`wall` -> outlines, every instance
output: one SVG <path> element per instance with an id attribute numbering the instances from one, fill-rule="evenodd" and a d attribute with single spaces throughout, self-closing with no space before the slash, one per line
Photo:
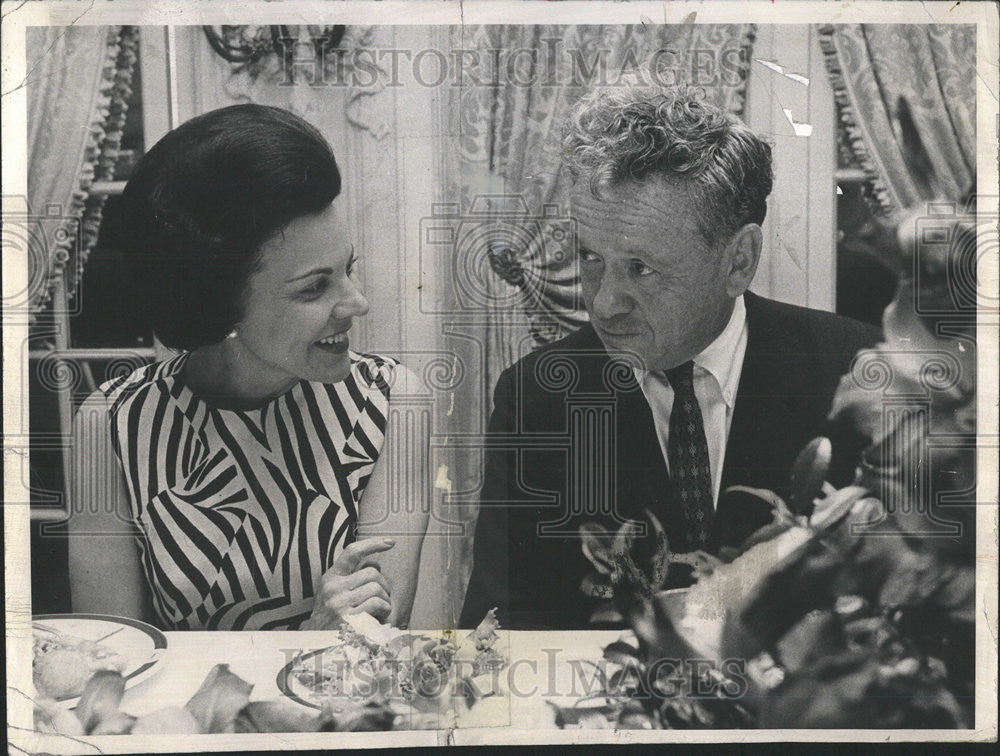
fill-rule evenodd
<path id="1" fill-rule="evenodd" d="M 745 119 L 752 129 L 772 141 L 775 179 L 764 228 L 764 251 L 752 291 L 784 301 L 833 311 L 835 302 L 835 264 L 836 202 L 834 173 L 836 166 L 836 126 L 833 95 L 823 61 L 815 28 L 807 25 L 759 26 L 748 85 Z M 774 62 L 783 68 L 783 75 L 758 61 Z M 783 111 L 788 110 L 798 126 L 799 135 Z M 787 74 L 805 78 L 808 84 Z"/>

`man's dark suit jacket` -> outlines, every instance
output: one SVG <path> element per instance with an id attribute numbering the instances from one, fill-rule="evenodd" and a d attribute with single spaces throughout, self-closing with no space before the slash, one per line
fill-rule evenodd
<path id="1" fill-rule="evenodd" d="M 501 624 L 512 629 L 565 629 L 586 627 L 596 602 L 580 592 L 581 579 L 592 569 L 575 534 L 583 521 L 596 521 L 611 529 L 648 507 L 663 523 L 670 541 L 680 525 L 671 505 L 670 484 L 649 405 L 631 370 L 610 356 L 590 325 L 567 337 L 534 352 L 504 372 L 497 383 L 490 423 L 472 575 L 459 625 L 474 628 L 490 608 L 497 607 Z M 791 467 L 798 453 L 814 437 L 825 434 L 834 441 L 834 484 L 848 483 L 865 441 L 846 428 L 830 428 L 827 417 L 840 376 L 849 371 L 854 354 L 878 341 L 878 331 L 871 326 L 824 312 L 784 304 L 747 293 L 748 342 L 726 449 L 721 491 L 736 484 L 772 490 L 787 499 Z M 772 517 L 761 500 L 740 493 L 720 497 L 716 518 L 720 545 L 736 546 Z M 592 512 L 579 511 L 589 503 Z M 609 501 L 617 510 L 609 515 Z"/>

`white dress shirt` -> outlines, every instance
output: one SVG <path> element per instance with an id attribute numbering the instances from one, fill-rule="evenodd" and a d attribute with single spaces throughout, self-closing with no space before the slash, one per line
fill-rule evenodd
<path id="1" fill-rule="evenodd" d="M 712 474 L 713 502 L 717 507 L 720 491 L 722 472 L 729 430 L 731 426 L 737 391 L 746 350 L 748 331 L 744 299 L 741 295 L 736 300 L 729 322 L 716 339 L 693 359 L 693 387 L 703 420 Z M 668 435 L 670 417 L 675 393 L 662 371 L 647 371 L 635 368 L 636 379 L 650 405 L 661 450 L 669 472 L 668 447 Z"/>

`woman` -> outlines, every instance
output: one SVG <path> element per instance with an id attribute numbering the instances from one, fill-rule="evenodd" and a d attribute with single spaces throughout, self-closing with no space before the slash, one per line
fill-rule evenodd
<path id="1" fill-rule="evenodd" d="M 340 174 L 330 147 L 316 129 L 285 110 L 257 105 L 237 105 L 198 116 L 167 135 L 144 156 L 122 195 L 126 219 L 113 243 L 126 252 L 158 340 L 182 353 L 105 384 L 83 404 L 75 430 L 79 465 L 70 525 L 70 576 L 74 610 L 152 619 L 167 629 L 319 629 L 338 626 L 346 614 L 363 611 L 400 626 L 409 620 L 427 518 L 423 501 L 388 507 L 388 459 L 382 447 L 395 448 L 389 407 L 413 376 L 392 359 L 349 351 L 352 320 L 366 314 L 369 306 L 353 275 L 357 260 L 340 193 Z M 101 468 L 111 463 L 115 490 L 100 490 Z"/>

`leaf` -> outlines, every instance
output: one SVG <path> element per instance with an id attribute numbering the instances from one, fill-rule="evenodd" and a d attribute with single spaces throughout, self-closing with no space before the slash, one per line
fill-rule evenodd
<path id="1" fill-rule="evenodd" d="M 652 588 L 657 591 L 666 583 L 671 555 L 669 544 L 665 531 L 657 517 L 648 509 L 644 509 L 645 518 L 652 528 L 653 540 L 652 544 L 653 550 L 647 560 L 647 567 L 646 571 Z"/>
<path id="2" fill-rule="evenodd" d="M 545 701 L 554 711 L 556 725 L 561 728 L 602 729 L 609 729 L 613 727 L 621 707 L 609 704 L 599 707 L 583 707 L 577 706 L 561 707 L 550 701 Z"/>
<path id="3" fill-rule="evenodd" d="M 832 444 L 828 438 L 818 437 L 809 442 L 796 458 L 791 475 L 791 491 L 789 506 L 793 514 L 808 517 L 812 512 L 814 500 L 820 496 L 828 473 L 832 456 Z"/>
<path id="4" fill-rule="evenodd" d="M 616 670 L 608 680 L 607 691 L 609 695 L 618 696 L 634 695 L 638 692 L 642 690 L 642 680 L 640 676 L 640 668 L 635 665 Z"/>
<path id="5" fill-rule="evenodd" d="M 249 695 L 253 686 L 228 670 L 228 664 L 217 664 L 210 671 L 199 689 L 186 704 L 186 708 L 197 721 L 203 732 L 211 733 L 232 732 L 236 715 L 249 701 Z"/>
<path id="6" fill-rule="evenodd" d="M 385 699 L 375 698 L 363 703 L 350 705 L 339 710 L 335 710 L 332 705 L 325 706 L 321 713 L 317 723 L 319 731 L 357 732 L 364 731 L 387 731 L 392 729 L 396 714 Z"/>
<path id="7" fill-rule="evenodd" d="M 101 735 L 116 735 L 129 734 L 132 730 L 137 718 L 128 714 L 119 711 L 100 720 L 93 730 L 89 734 L 94 736 Z"/>
<path id="8" fill-rule="evenodd" d="M 65 709 L 53 699 L 35 699 L 34 714 L 34 725 L 36 730 L 43 733 L 55 733 L 73 736 L 80 736 L 85 734 L 83 725 L 74 712 Z"/>
<path id="9" fill-rule="evenodd" d="M 759 529 L 749 536 L 741 545 L 739 549 L 740 553 L 744 553 L 756 545 L 772 540 L 793 527 L 793 524 L 779 523 L 771 523 Z"/>
<path id="10" fill-rule="evenodd" d="M 613 663 L 620 664 L 624 666 L 630 666 L 638 664 L 640 659 L 640 650 L 622 641 L 616 641 L 604 647 L 603 658 Z"/>
<path id="11" fill-rule="evenodd" d="M 639 701 L 633 700 L 629 700 L 625 705 L 619 714 L 617 722 L 618 728 L 625 729 L 655 729 L 655 722 L 652 716 L 645 709 Z"/>
<path id="12" fill-rule="evenodd" d="M 131 734 L 148 734 L 152 735 L 167 734 L 198 734 L 204 732 L 198 720 L 194 718 L 187 708 L 174 706 L 160 709 L 137 719 L 132 727 Z"/>
<path id="13" fill-rule="evenodd" d="M 104 720 L 118 714 L 118 708 L 124 694 L 125 680 L 119 672 L 107 670 L 102 670 L 95 673 L 87 682 L 75 711 L 76 716 L 80 719 L 85 732 L 89 734 Z"/>
<path id="14" fill-rule="evenodd" d="M 733 547 L 723 546 L 719 550 L 719 559 L 725 563 L 729 563 L 735 560 L 741 552 L 741 550 Z"/>
<path id="15" fill-rule="evenodd" d="M 870 490 L 865 486 L 852 485 L 836 490 L 819 501 L 809 523 L 811 528 L 819 532 L 829 531 L 839 524 L 844 518 L 851 514 L 857 504 L 868 496 Z"/>
<path id="16" fill-rule="evenodd" d="M 610 574 L 613 567 L 612 547 L 615 535 L 602 525 L 592 522 L 585 522 L 580 527 L 581 544 L 584 555 L 592 563 L 600 574 Z"/>
<path id="17" fill-rule="evenodd" d="M 611 599 L 614 594 L 613 588 L 609 577 L 602 575 L 592 573 L 588 573 L 581 581 L 580 590 L 585 595 L 597 598 Z"/>
<path id="18" fill-rule="evenodd" d="M 615 604 L 625 617 L 629 618 L 635 611 L 639 610 L 652 599 L 653 591 L 648 578 L 638 566 L 628 551 L 616 553 L 615 560 L 615 569 L 612 575 L 612 583 Z"/>
<path id="19" fill-rule="evenodd" d="M 476 649 L 481 651 L 489 649 L 493 647 L 499 637 L 496 631 L 500 626 L 500 624 L 496 617 L 497 607 L 490 609 L 474 631 L 468 636 L 474 640 Z"/>
<path id="20" fill-rule="evenodd" d="M 239 711 L 234 722 L 234 731 L 238 733 L 299 732 L 315 732 L 318 725 L 318 717 L 305 711 L 301 708 L 279 700 L 250 702 Z"/>
<path id="21" fill-rule="evenodd" d="M 657 518 L 647 508 L 642 515 L 647 527 L 643 528 L 646 534 L 639 536 L 641 522 L 631 521 L 624 524 L 615 535 L 613 546 L 614 567 L 611 577 L 616 605 L 626 618 L 637 605 L 647 603 L 652 600 L 653 595 L 666 581 L 671 556 L 665 531 Z"/>
<path id="22" fill-rule="evenodd" d="M 614 624 L 618 625 L 624 622 L 624 618 L 611 601 L 605 601 L 600 604 L 592 613 L 588 620 L 589 624 Z"/>
<path id="23" fill-rule="evenodd" d="M 837 618 L 831 610 L 824 610 L 819 612 L 809 612 L 785 634 L 777 643 L 777 660 L 787 673 L 794 674 L 807 665 L 814 664 L 825 656 L 843 652 L 845 648 L 844 636 Z"/>
<path id="24" fill-rule="evenodd" d="M 725 489 L 723 495 L 733 492 L 743 493 L 751 495 L 762 500 L 767 503 L 775 514 L 775 519 L 778 521 L 790 520 L 793 524 L 796 522 L 794 514 L 782 498 L 771 490 L 739 485 L 735 485 Z"/>
<path id="25" fill-rule="evenodd" d="M 820 539 L 814 538 L 777 566 L 758 583 L 739 611 L 728 615 L 722 638 L 722 656 L 751 659 L 772 646 L 806 613 L 832 604 L 832 585 L 843 564 L 843 554 L 838 550 L 832 549 Z"/>

